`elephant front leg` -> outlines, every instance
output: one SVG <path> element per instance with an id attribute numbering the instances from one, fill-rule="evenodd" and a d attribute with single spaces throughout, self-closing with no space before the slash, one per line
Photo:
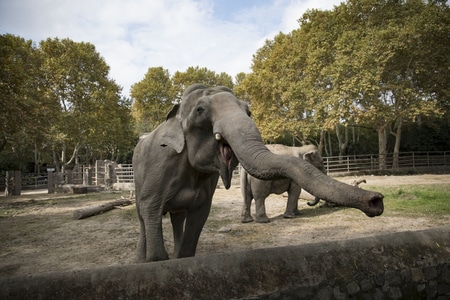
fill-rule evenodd
<path id="1" fill-rule="evenodd" d="M 146 262 L 146 243 L 145 230 L 145 226 L 143 221 L 140 217 L 140 228 L 137 246 L 137 262 L 141 263 Z"/>
<path id="2" fill-rule="evenodd" d="M 271 220 L 267 217 L 266 212 L 265 203 L 266 197 L 255 197 L 255 202 L 256 214 L 255 218 L 256 222 L 261 223 L 269 223 L 270 221 Z"/>
<path id="3" fill-rule="evenodd" d="M 283 215 L 284 218 L 293 218 L 301 214 L 298 208 L 298 200 L 300 196 L 301 190 L 301 188 L 296 185 L 292 183 L 288 191 L 288 199 L 285 212 Z"/>
<path id="4" fill-rule="evenodd" d="M 138 259 L 142 261 L 144 256 L 142 251 L 145 251 L 145 261 L 158 261 L 170 259 L 166 251 L 164 245 L 162 227 L 162 211 L 155 211 L 151 209 L 151 205 L 145 202 L 144 203 L 140 203 L 138 211 L 139 217 L 141 221 L 141 229 L 139 238 L 138 243 Z"/>
<path id="5" fill-rule="evenodd" d="M 176 256 L 180 251 L 184 233 L 184 226 L 187 214 L 187 213 L 188 212 L 184 211 L 183 212 L 175 213 L 170 213 L 171 222 L 173 230 L 174 246 L 174 250 Z"/>
<path id="6" fill-rule="evenodd" d="M 185 228 L 180 247 L 177 249 L 176 256 L 177 258 L 190 257 L 195 255 L 198 242 L 201 232 L 210 212 L 212 198 L 203 205 L 197 209 L 187 211 Z"/>
<path id="7" fill-rule="evenodd" d="M 253 199 L 252 193 L 248 191 L 246 192 L 242 192 L 246 194 L 243 195 L 244 200 L 242 212 L 241 217 L 242 217 L 241 220 L 242 223 L 246 223 L 253 222 L 253 218 L 251 215 L 251 203 Z"/>

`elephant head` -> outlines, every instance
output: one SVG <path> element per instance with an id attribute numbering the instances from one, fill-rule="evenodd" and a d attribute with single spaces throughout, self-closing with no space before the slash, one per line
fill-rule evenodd
<path id="1" fill-rule="evenodd" d="M 222 120 L 221 116 L 226 119 L 227 116 L 236 114 L 249 120 L 249 112 L 247 104 L 243 101 L 237 99 L 229 88 L 223 87 L 217 87 L 213 89 L 209 89 L 205 86 L 196 84 L 189 87 L 184 93 L 183 100 L 180 105 L 175 105 L 171 112 L 168 114 L 167 123 L 171 126 L 171 130 L 167 130 L 162 138 L 162 145 L 172 146 L 177 153 L 181 153 L 185 147 L 189 162 L 197 171 L 204 173 L 214 173 L 218 171 L 227 190 L 231 185 L 232 174 L 239 162 L 230 145 L 214 128 L 219 122 L 223 126 L 232 126 L 231 119 L 229 125 L 224 125 L 227 121 Z"/>

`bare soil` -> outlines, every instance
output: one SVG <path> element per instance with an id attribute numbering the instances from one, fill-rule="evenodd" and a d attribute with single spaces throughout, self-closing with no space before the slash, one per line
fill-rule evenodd
<path id="1" fill-rule="evenodd" d="M 112 201 L 130 195 L 125 192 L 104 192 L 99 194 L 77 195 L 68 195 L 28 194 L 20 196 L 0 197 L 0 277 L 90 268 L 104 266 L 131 264 L 135 262 L 135 250 L 139 227 L 134 205 L 114 210 L 95 216 L 76 221 L 72 217 L 73 210 Z M 357 209 L 308 207 L 302 199 L 298 204 L 302 215 L 293 219 L 286 219 L 282 217 L 287 200 L 286 195 L 271 195 L 266 201 L 266 209 L 271 222 L 266 224 L 252 223 L 240 223 L 242 203 L 240 189 L 236 184 L 228 190 L 217 188 L 214 198 L 211 213 L 201 235 L 197 250 L 197 256 L 244 250 L 357 238 L 394 232 L 419 230 L 449 224 L 450 220 L 450 213 L 442 218 L 417 217 L 411 218 L 389 213 L 389 206 L 385 207 L 385 212 L 381 217 L 369 218 Z M 362 188 L 369 189 L 378 186 L 394 186 L 406 184 L 450 184 L 450 175 L 412 175 L 410 176 L 366 176 L 367 184 L 361 184 Z M 166 249 L 172 254 L 173 248 L 170 220 L 167 215 L 163 221 Z M 338 177 L 337 179 L 350 184 L 357 177 Z M 310 200 L 311 196 L 304 191 L 301 197 Z"/>

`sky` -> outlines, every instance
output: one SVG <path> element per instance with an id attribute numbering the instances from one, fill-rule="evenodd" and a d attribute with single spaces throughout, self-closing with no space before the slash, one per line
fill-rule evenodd
<path id="1" fill-rule="evenodd" d="M 123 88 L 122 94 L 128 98 L 131 85 L 140 81 L 151 67 L 164 67 L 172 75 L 177 71 L 185 72 L 188 67 L 205 67 L 217 73 L 225 72 L 234 78 L 240 72 L 251 73 L 252 57 L 267 39 L 273 39 L 279 32 L 288 33 L 298 27 L 298 20 L 307 9 L 330 9 L 339 4 L 341 0 L 325 0 L 321 1 L 303 0 L 108 0 L 0 0 L 0 34 L 9 33 L 37 43 L 48 38 L 70 39 L 76 42 L 91 42 L 110 67 L 110 77 Z"/>

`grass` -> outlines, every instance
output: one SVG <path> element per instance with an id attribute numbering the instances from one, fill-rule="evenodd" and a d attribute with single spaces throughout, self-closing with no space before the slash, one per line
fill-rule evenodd
<path id="1" fill-rule="evenodd" d="M 440 217 L 446 215 L 450 215 L 450 184 L 434 184 L 432 185 L 409 185 L 389 187 L 374 187 L 370 189 L 373 190 L 378 191 L 385 195 L 385 213 L 389 214 L 392 213 L 409 217 Z"/>

